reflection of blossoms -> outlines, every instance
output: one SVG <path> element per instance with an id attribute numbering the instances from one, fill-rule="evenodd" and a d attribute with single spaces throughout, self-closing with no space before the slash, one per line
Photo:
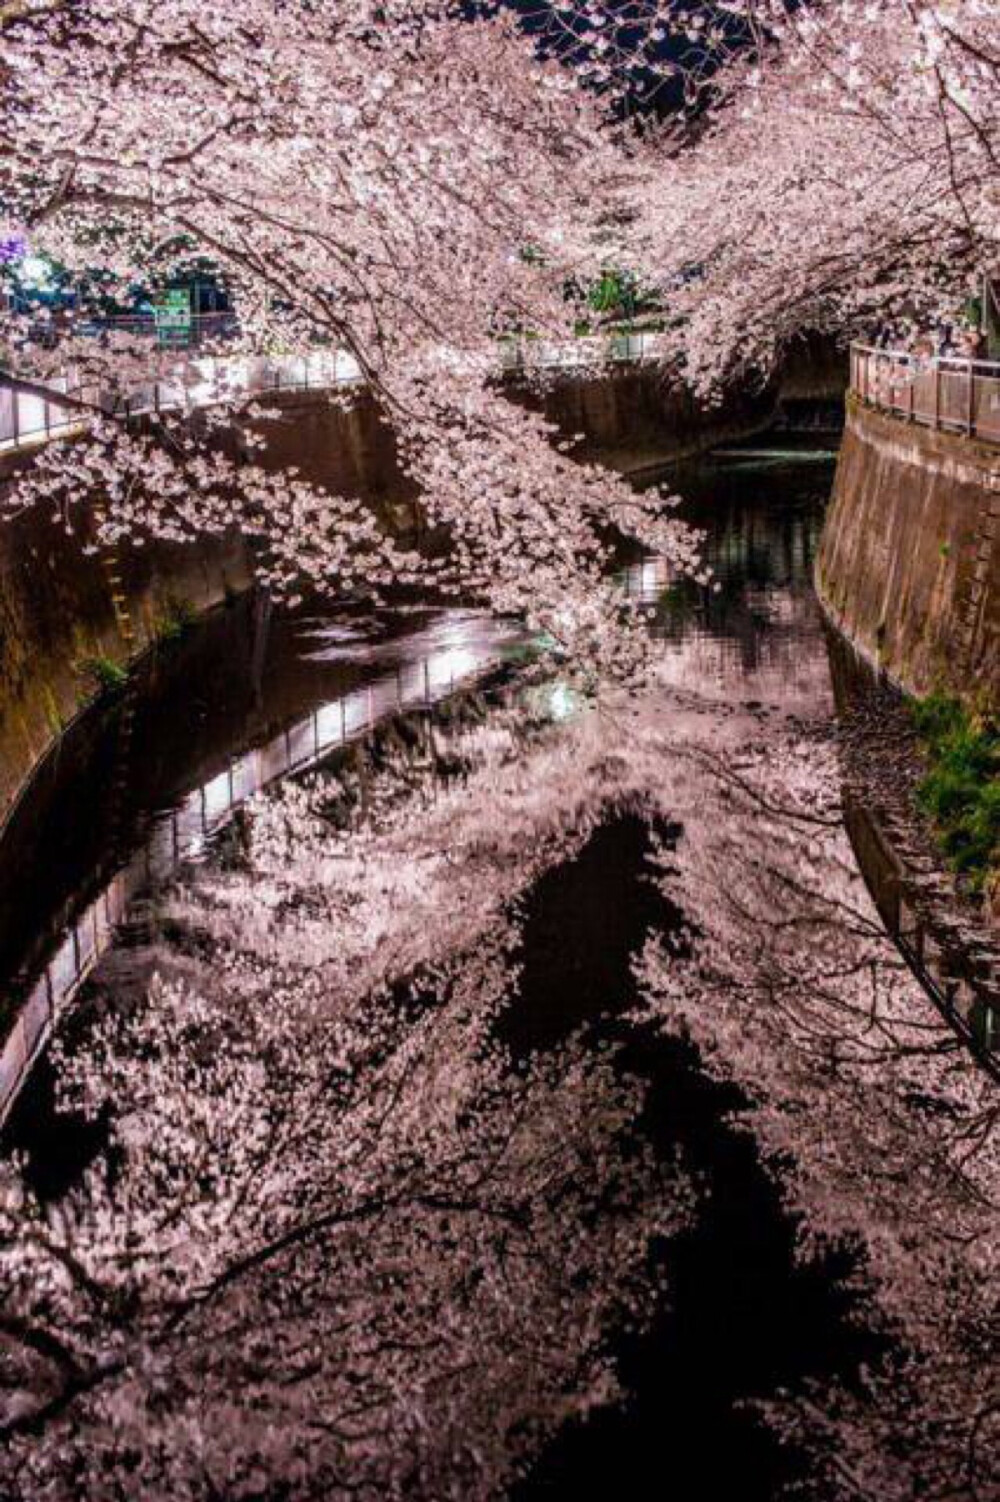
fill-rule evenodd
<path id="1" fill-rule="evenodd" d="M 609 1054 L 589 1052 L 579 1036 L 554 1052 L 511 1060 L 493 1025 L 518 999 L 516 909 L 536 878 L 574 855 L 611 809 L 628 805 L 685 831 L 661 856 L 661 887 L 692 920 L 679 945 L 653 934 L 638 968 L 643 1022 L 691 1032 L 710 1071 L 740 1083 L 752 1106 L 743 1116 L 800 1221 L 803 1258 L 828 1241 L 852 1246 L 857 1314 L 893 1341 L 894 1355 L 844 1388 L 827 1379 L 786 1396 L 758 1394 L 766 1417 L 815 1460 L 807 1494 L 818 1500 L 990 1495 L 996 1398 L 991 1344 L 996 1268 L 997 1118 L 988 1083 L 955 1044 L 897 959 L 865 898 L 840 826 L 835 759 L 822 728 L 809 722 L 809 675 L 788 711 L 742 712 L 689 692 L 601 706 L 526 733 L 506 710 L 469 729 L 437 730 L 445 783 L 420 770 L 421 747 L 403 768 L 358 770 L 349 796 L 333 798 L 328 784 L 291 788 L 257 806 L 225 863 L 164 905 L 165 939 L 141 961 L 125 956 L 112 1009 L 95 1011 L 78 1050 L 60 1060 L 63 1096 L 92 1114 L 111 1107 L 112 1151 L 63 1202 L 40 1209 L 12 1170 L 5 1185 L 4 1483 L 14 1498 L 100 1496 L 110 1475 L 129 1497 L 253 1497 L 281 1483 L 300 1496 L 497 1496 L 562 1421 L 614 1396 L 607 1341 L 621 1321 L 648 1314 L 647 1250 L 690 1220 L 691 1187 L 651 1157 L 634 1132 L 643 1093 Z"/>
<path id="2" fill-rule="evenodd" d="M 40 1207 L 8 1168 L 2 1221 L 4 1492 L 11 1497 L 103 1498 L 112 1486 L 131 1498 L 256 1497 L 277 1486 L 296 1496 L 493 1496 L 561 1421 L 615 1396 L 606 1337 L 639 1304 L 649 1243 L 687 1220 L 691 1193 L 634 1138 L 641 1088 L 577 1042 L 517 1065 L 493 1038 L 494 1018 L 516 999 L 515 932 L 498 912 L 531 875 L 578 844 L 589 820 L 552 824 L 524 800 L 506 829 L 482 818 L 481 784 L 406 811 L 389 808 L 340 836 L 294 791 L 259 814 L 246 873 L 217 876 L 173 911 L 174 938 L 128 972 L 111 1009 L 86 1024 L 78 1050 L 59 1059 L 64 1100 L 94 1114 L 107 1104 L 113 1116 L 110 1152 L 58 1206 Z M 483 736 L 490 778 L 524 794 L 529 784 L 496 735 Z M 456 831 L 446 859 L 435 848 L 445 822 Z"/>
<path id="3" fill-rule="evenodd" d="M 698 920 L 686 957 L 654 939 L 643 961 L 642 979 L 649 1006 L 667 1028 L 686 1027 L 713 1071 L 737 1082 L 754 1101 L 750 1124 L 802 1219 L 804 1247 L 817 1238 L 861 1247 L 872 1314 L 900 1346 L 899 1364 L 876 1375 L 861 1393 L 821 1391 L 774 1408 L 775 1423 L 819 1443 L 826 1498 L 987 1497 L 1000 1481 L 994 1435 L 1000 1395 L 996 1365 L 1000 1114 L 989 1079 L 978 1071 L 901 964 L 863 890 L 840 827 L 835 760 L 827 744 L 774 726 L 759 744 L 743 744 L 731 759 L 696 750 L 699 839 L 682 843 L 664 867 L 663 889 Z"/>

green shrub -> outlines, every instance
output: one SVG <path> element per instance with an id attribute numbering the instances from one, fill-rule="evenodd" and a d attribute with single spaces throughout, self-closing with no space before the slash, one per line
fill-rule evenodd
<path id="1" fill-rule="evenodd" d="M 77 671 L 90 682 L 96 694 L 110 694 L 118 691 L 126 684 L 128 677 L 128 669 L 105 655 L 98 655 L 83 659 L 77 666 Z"/>
<path id="2" fill-rule="evenodd" d="M 914 722 L 928 757 L 929 769 L 917 789 L 918 803 L 933 822 L 942 848 L 956 871 L 967 877 L 976 890 L 983 888 L 992 871 L 1000 867 L 1000 724 L 992 713 L 972 709 L 954 697 L 935 693 L 914 707 Z"/>
<path id="3" fill-rule="evenodd" d="M 168 643 L 180 639 L 194 623 L 197 617 L 195 609 L 191 602 L 180 597 L 169 596 L 165 603 L 164 614 L 157 623 L 156 630 L 157 639 L 162 643 Z"/>

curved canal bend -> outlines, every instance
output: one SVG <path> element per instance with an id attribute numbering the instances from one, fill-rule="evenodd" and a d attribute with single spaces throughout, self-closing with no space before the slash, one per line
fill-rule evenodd
<path id="1" fill-rule="evenodd" d="M 624 585 L 648 601 L 664 658 L 655 696 L 597 726 L 558 676 L 525 687 L 504 665 L 531 655 L 519 632 L 467 611 L 284 617 L 244 599 L 192 630 L 142 670 L 127 710 L 112 701 L 85 718 L 22 803 L 0 856 L 4 970 L 71 986 L 81 961 L 80 919 L 104 902 L 127 849 L 129 923 L 83 982 L 54 1051 L 37 1065 L 4 1130 L 8 1162 L 68 1234 L 56 1251 L 82 1257 L 89 1287 L 57 1287 L 30 1308 L 39 1325 L 55 1321 L 73 1356 L 17 1344 L 5 1354 L 2 1476 L 11 1497 L 100 1495 L 106 1467 L 130 1496 L 571 1498 L 584 1494 L 770 1499 L 796 1483 L 808 1497 L 834 1497 L 844 1476 L 932 1467 L 907 1416 L 986 1400 L 901 1365 L 909 1338 L 891 1277 L 866 1246 L 897 1233 L 847 1161 L 873 1123 L 889 1156 L 909 1118 L 864 1114 L 883 1045 L 909 1101 L 927 1051 L 936 1072 L 912 1118 L 924 1131 L 952 1087 L 975 1116 L 956 1054 L 880 931 L 831 804 L 832 704 L 825 642 L 809 584 L 833 455 L 760 450 L 720 456 L 676 477 L 692 519 L 704 526 L 718 590 L 671 582 L 653 558 L 628 564 Z M 5 1216 L 6 1279 L 38 1278 L 53 1266 L 22 1206 Z M 351 891 L 354 854 L 339 832 L 361 804 L 389 831 L 368 850 L 378 891 Z M 318 975 L 329 1014 L 304 1053 L 299 993 Z M 981 1451 L 955 1434 L 969 1472 L 953 1495 L 986 1495 Z M 801 1107 L 819 1077 L 830 1087 L 812 1133 Z M 241 799 L 270 784 L 268 810 L 241 811 Z M 193 1018 L 182 997 L 201 986 L 209 1002 Z M 861 975 L 868 1026 L 855 1028 Z M 892 1010 L 912 1008 L 916 1040 Z"/>

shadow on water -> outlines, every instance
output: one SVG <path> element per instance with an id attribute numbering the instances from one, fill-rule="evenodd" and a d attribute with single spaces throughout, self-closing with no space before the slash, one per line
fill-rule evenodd
<path id="1" fill-rule="evenodd" d="M 109 1142 L 110 1114 L 106 1108 L 93 1120 L 65 1110 L 57 1099 L 57 1067 L 47 1049 L 37 1061 L 25 1090 L 12 1111 L 4 1132 L 4 1151 L 23 1155 L 25 1181 L 43 1202 L 56 1202 L 78 1183 L 91 1165 L 100 1161 L 107 1152 Z M 72 1047 L 72 1039 L 67 1034 L 66 1045 Z"/>
<path id="2" fill-rule="evenodd" d="M 851 1324 L 851 1297 L 839 1285 L 852 1266 L 844 1253 L 803 1265 L 795 1260 L 796 1225 L 762 1167 L 753 1138 L 738 1128 L 744 1102 L 738 1091 L 708 1079 L 692 1044 L 615 1020 L 638 1000 L 632 967 L 650 927 L 675 930 L 682 914 L 660 898 L 652 880 L 650 827 L 638 813 L 623 811 L 610 816 L 575 858 L 543 876 L 524 905 L 520 989 L 501 1031 L 514 1053 L 553 1047 L 583 1025 L 597 1041 L 621 1044 L 620 1067 L 643 1081 L 649 1093 L 637 1131 L 667 1160 L 679 1155 L 705 1191 L 694 1225 L 654 1251 L 647 1330 L 615 1340 L 614 1354 L 627 1401 L 569 1425 L 555 1438 L 514 1494 L 518 1502 L 586 1496 L 720 1498 L 765 1502 L 809 1470 L 808 1459 L 780 1442 L 744 1404 L 831 1374 L 850 1384 L 862 1364 L 880 1353 L 873 1337 Z M 666 1299 L 655 1293 L 657 1270 L 666 1274 Z M 655 833 L 668 841 L 682 834 L 672 825 Z"/>

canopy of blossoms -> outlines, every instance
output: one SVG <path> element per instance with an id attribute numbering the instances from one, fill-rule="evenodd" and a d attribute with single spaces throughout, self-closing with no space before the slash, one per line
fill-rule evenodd
<path id="1" fill-rule="evenodd" d="M 729 372 L 771 367 L 784 345 L 803 330 L 825 330 L 842 337 L 890 323 L 925 327 L 942 318 L 955 321 L 963 304 L 1000 265 L 1000 176 L 999 172 L 1000 14 L 991 0 L 918 0 L 905 4 L 835 0 L 811 6 L 776 0 L 737 0 L 714 9 L 743 21 L 743 45 L 734 50 L 724 27 L 704 28 L 700 56 L 715 58 L 715 71 L 689 69 L 694 112 L 683 130 L 675 120 L 648 135 L 622 196 L 632 254 L 660 285 L 692 378 L 707 387 Z M 665 27 L 678 7 L 665 4 L 646 7 Z"/>
<path id="2" fill-rule="evenodd" d="M 503 1022 L 518 1005 L 523 901 L 542 875 L 573 859 L 598 827 L 623 808 L 684 833 L 657 849 L 651 878 L 691 924 L 653 937 L 635 955 L 634 1028 L 692 1035 L 710 1072 L 741 1087 L 740 1129 L 752 1131 L 800 1229 L 798 1256 L 807 1264 L 830 1245 L 844 1249 L 855 1320 L 881 1334 L 883 1355 L 862 1370 L 767 1399 L 766 1420 L 812 1455 L 811 1495 L 831 1501 L 992 1496 L 996 1478 L 997 1107 L 990 1079 L 974 1068 L 903 965 L 863 889 L 840 822 L 836 749 L 807 672 L 784 708 L 724 714 L 710 696 L 672 687 L 668 666 L 656 691 L 525 735 L 522 712 L 495 711 L 435 735 L 449 782 L 411 746 L 405 796 L 397 766 L 365 767 L 347 818 L 335 781 L 283 789 L 253 806 L 240 856 L 166 899 L 162 939 L 123 956 L 57 1059 L 62 1107 L 109 1123 L 109 1148 L 57 1203 L 40 1199 L 22 1165 L 8 1162 L 0 1179 L 0 1271 L 4 1284 L 0 1474 L 12 1498 L 95 1496 L 251 1498 L 280 1481 L 302 1496 L 501 1496 L 556 1428 L 617 1398 L 613 1332 L 652 1314 L 645 1262 L 654 1241 L 675 1236 L 699 1214 L 700 1188 L 687 1163 L 658 1159 L 636 1134 L 647 1087 L 569 1020 L 569 1039 L 526 1055 L 513 1050 Z"/>
<path id="3" fill-rule="evenodd" d="M 351 500 L 314 490 L 289 471 L 228 464 L 182 412 L 132 431 L 94 416 L 87 441 L 53 445 L 14 501 L 42 500 L 63 516 L 89 502 L 105 541 L 146 533 L 181 537 L 236 524 L 258 541 L 264 581 L 294 593 L 303 576 L 338 587 L 420 581 L 483 593 L 500 608 L 522 611 L 567 649 L 615 672 L 632 671 L 642 650 L 601 584 L 608 521 L 692 567 L 692 540 L 653 497 L 641 504 L 612 476 L 572 465 L 540 418 L 512 408 L 496 378 L 502 340 L 572 339 L 580 310 L 573 291 L 612 262 L 657 288 L 664 312 L 663 354 L 702 389 L 769 367 L 803 329 L 847 333 L 892 315 L 923 321 L 955 308 L 997 262 L 996 94 L 1000 21 L 986 0 L 808 6 L 761 0 L 702 6 L 646 0 L 625 6 L 570 0 L 554 6 L 473 7 L 405 0 L 389 5 L 241 0 L 236 5 L 97 0 L 81 5 L 19 0 L 1 9 L 0 121 L 8 144 L 0 168 L 4 238 L 45 254 L 103 293 L 164 284 L 194 258 L 210 258 L 235 299 L 245 349 L 305 352 L 320 345 L 349 351 L 379 400 L 433 521 L 445 524 L 455 546 L 450 571 L 390 544 Z M 153 352 L 119 339 L 111 349 L 56 326 L 42 352 L 11 313 L 0 314 L 0 345 L 19 374 L 43 376 L 75 364 L 112 381 L 150 367 Z M 621 119 L 621 100 L 654 98 L 659 85 L 681 89 L 664 122 Z M 216 421 L 235 419 L 238 399 L 222 390 Z"/>
<path id="4" fill-rule="evenodd" d="M 354 501 L 314 490 L 289 471 L 228 463 L 182 413 L 152 421 L 139 431 L 93 413 L 84 440 L 52 445 L 20 487 L 13 504 L 41 501 L 71 521 L 74 506 L 90 505 L 105 543 L 130 535 L 186 536 L 235 524 L 259 543 L 264 581 L 294 591 L 302 576 L 337 588 L 421 581 L 483 593 L 500 608 L 524 611 L 570 652 L 628 671 L 631 649 L 622 606 L 601 587 L 608 523 L 624 526 L 689 565 L 692 542 L 684 529 L 610 475 L 571 464 L 541 419 L 511 405 L 497 385 L 502 337 L 568 338 L 578 311 L 566 289 L 598 262 L 588 235 L 590 207 L 615 169 L 596 105 L 565 66 L 543 60 L 510 16 L 412 0 L 387 5 L 256 0 L 161 5 L 124 0 L 67 5 L 28 2 L 3 6 L 0 117 L 7 146 L 0 167 L 0 205 L 9 228 L 102 295 L 165 282 L 194 257 L 210 258 L 235 300 L 244 349 L 306 352 L 321 345 L 350 352 L 393 429 L 432 520 L 451 529 L 455 575 L 385 541 Z M 3 314 L 0 343 L 16 373 L 41 378 L 75 363 L 106 382 L 151 365 L 151 351 L 121 339 L 103 347 L 54 319 L 45 350 L 27 337 L 23 318 Z M 234 421 L 233 399 L 213 419 Z"/>

